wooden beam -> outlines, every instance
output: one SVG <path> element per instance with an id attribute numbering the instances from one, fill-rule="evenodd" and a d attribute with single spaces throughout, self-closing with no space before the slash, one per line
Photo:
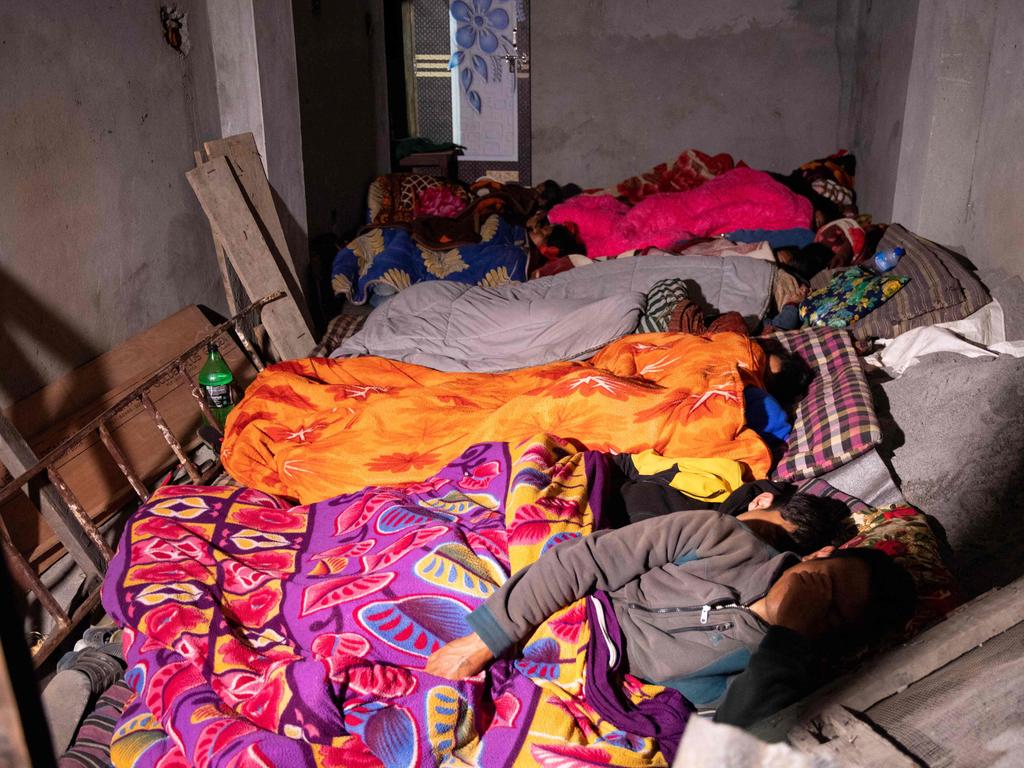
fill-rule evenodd
<path id="1" fill-rule="evenodd" d="M 204 142 L 204 148 L 209 158 L 227 157 L 245 196 L 267 236 L 268 244 L 286 270 L 286 279 L 290 278 L 296 290 L 294 294 L 305 319 L 311 325 L 308 309 L 304 297 L 303 280 L 297 271 L 291 255 L 269 180 L 253 134 L 247 132 L 240 134 Z"/>
<path id="2" fill-rule="evenodd" d="M 831 707 L 808 724 L 807 730 L 799 729 L 790 735 L 790 741 L 795 747 L 809 754 L 838 759 L 842 765 L 856 766 L 860 768 L 918 768 L 918 763 L 907 755 L 892 742 L 874 730 L 871 726 L 842 707 Z"/>
<path id="3" fill-rule="evenodd" d="M 290 359 L 307 356 L 315 345 L 310 326 L 303 315 L 295 297 L 295 289 L 280 268 L 243 194 L 226 158 L 215 158 L 186 174 L 208 218 L 215 237 L 224 247 L 248 294 L 254 296 L 281 290 L 287 294 L 284 299 L 266 308 L 262 314 L 263 323 L 281 359 Z"/>
<path id="4" fill-rule="evenodd" d="M 39 511 L 46 522 L 79 566 L 88 576 L 102 579 L 106 569 L 106 560 L 80 525 L 55 488 L 48 484 L 40 488 Z M 0 413 L 0 460 L 12 475 L 17 477 L 37 463 L 38 458 L 20 433 L 4 415 Z M 30 489 L 25 485 L 23 489 L 28 495 Z"/>

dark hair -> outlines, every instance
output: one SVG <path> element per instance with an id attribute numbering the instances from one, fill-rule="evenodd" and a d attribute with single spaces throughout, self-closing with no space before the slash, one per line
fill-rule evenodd
<path id="1" fill-rule="evenodd" d="M 556 224 L 552 226 L 551 232 L 547 237 L 545 241 L 545 245 L 555 248 L 559 252 L 559 256 L 564 256 L 570 254 L 586 254 L 586 245 L 565 226 Z"/>
<path id="2" fill-rule="evenodd" d="M 854 532 L 850 510 L 847 505 L 837 499 L 800 493 L 795 493 L 777 505 L 783 520 L 796 526 L 796 530 L 788 534 L 792 542 L 794 551 L 800 554 L 808 554 L 828 545 L 839 545 L 850 539 Z"/>
<path id="3" fill-rule="evenodd" d="M 811 203 L 814 210 L 822 212 L 826 222 L 833 221 L 841 217 L 843 213 L 841 207 L 828 198 L 815 191 L 810 181 L 797 170 L 788 176 L 777 173 L 770 173 L 773 179 L 784 185 L 791 191 L 808 199 Z"/>
<path id="4" fill-rule="evenodd" d="M 536 187 L 538 207 L 543 210 L 547 210 L 556 205 L 581 193 L 582 189 L 577 185 L 572 183 L 562 186 L 553 180 L 549 179 L 542 182 Z"/>
<path id="5" fill-rule="evenodd" d="M 780 359 L 779 371 L 772 372 L 769 358 L 764 375 L 765 388 L 787 411 L 791 411 L 807 393 L 810 384 L 814 377 L 814 372 L 802 358 L 786 349 L 776 339 L 764 337 L 754 339 L 769 357 L 774 356 Z"/>
<path id="6" fill-rule="evenodd" d="M 880 550 L 864 547 L 853 547 L 835 551 L 829 558 L 857 558 L 869 567 L 869 588 L 863 623 L 864 627 L 873 634 L 879 636 L 902 629 L 913 614 L 917 600 L 917 592 L 912 576 L 890 556 Z"/>
<path id="7" fill-rule="evenodd" d="M 809 281 L 817 273 L 828 267 L 835 254 L 826 244 L 815 242 L 798 249 L 792 248 L 784 248 L 776 250 L 787 250 L 792 254 L 790 262 L 781 266 L 805 282 Z"/>

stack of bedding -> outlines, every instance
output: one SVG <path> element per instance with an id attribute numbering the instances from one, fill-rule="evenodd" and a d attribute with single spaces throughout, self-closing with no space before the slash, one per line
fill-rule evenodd
<path id="1" fill-rule="evenodd" d="M 786 416 L 788 437 L 780 443 L 755 425 L 750 391 L 766 389 L 775 369 L 761 344 L 749 338 L 792 285 L 780 265 L 758 258 L 659 254 L 605 261 L 526 283 L 525 231 L 495 215 L 476 242 L 442 250 L 423 248 L 408 228 L 372 229 L 338 254 L 334 286 L 357 303 L 391 294 L 373 313 L 342 324 L 322 357 L 282 362 L 264 370 L 228 419 L 223 463 L 243 487 L 165 487 L 129 521 L 104 586 L 104 605 L 124 628 L 132 692 L 112 739 L 118 764 L 139 767 L 193 762 L 213 766 L 617 765 L 654 766 L 668 763 L 693 706 L 675 690 L 633 678 L 609 659 L 622 639 L 587 598 L 545 619 L 514 656 L 498 660 L 483 674 L 455 683 L 424 671 L 429 654 L 470 631 L 466 617 L 508 580 L 554 548 L 610 525 L 611 455 L 652 452 L 662 458 L 732 461 L 738 482 L 767 478 L 800 482 L 802 491 L 839 499 L 852 509 L 859 532 L 844 546 L 876 548 L 897 559 L 916 580 L 920 604 L 908 632 L 931 622 L 955 605 L 958 594 L 923 514 L 902 503 L 875 509 L 828 482 L 854 463 L 869 461 L 882 436 L 854 339 L 882 336 L 972 313 L 989 299 L 983 285 L 948 252 L 892 224 L 881 244 L 907 250 L 895 274 L 908 278 L 897 294 L 846 329 L 807 327 L 770 336 L 813 373 L 808 391 Z M 661 194 L 687 194 L 720 180 L 758 173 L 718 158 L 684 153 L 695 172 L 663 170 L 619 186 L 636 207 Z M 812 210 L 808 205 L 746 220 L 700 212 L 707 231 L 681 230 L 679 239 L 747 228 L 783 230 Z M 817 192 L 853 195 L 850 168 L 838 155 L 801 170 Z M 389 196 L 376 189 L 374 222 L 382 228 L 414 219 L 416 192 L 401 207 L 402 183 Z M 731 312 L 743 321 L 727 332 L 706 332 Z M 694 331 L 646 333 L 649 323 Z M 834 273 L 821 273 L 811 289 L 829 286 Z"/>

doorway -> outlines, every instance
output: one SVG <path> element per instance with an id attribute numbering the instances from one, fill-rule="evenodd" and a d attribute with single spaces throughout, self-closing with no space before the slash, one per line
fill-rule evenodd
<path id="1" fill-rule="evenodd" d="M 437 143 L 451 142 L 465 147 L 457 165 L 458 179 L 469 182 L 486 175 L 504 182 L 531 184 L 529 0 L 403 0 L 387 4 L 388 75 L 392 144 L 406 137 L 421 137 Z"/>

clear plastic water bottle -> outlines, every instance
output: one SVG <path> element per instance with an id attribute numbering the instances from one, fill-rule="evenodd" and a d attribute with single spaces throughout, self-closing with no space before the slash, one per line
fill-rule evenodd
<path id="1" fill-rule="evenodd" d="M 905 251 L 901 246 L 879 251 L 874 256 L 872 260 L 874 270 L 878 273 L 883 273 L 888 271 L 895 267 L 899 260 L 904 255 Z"/>

